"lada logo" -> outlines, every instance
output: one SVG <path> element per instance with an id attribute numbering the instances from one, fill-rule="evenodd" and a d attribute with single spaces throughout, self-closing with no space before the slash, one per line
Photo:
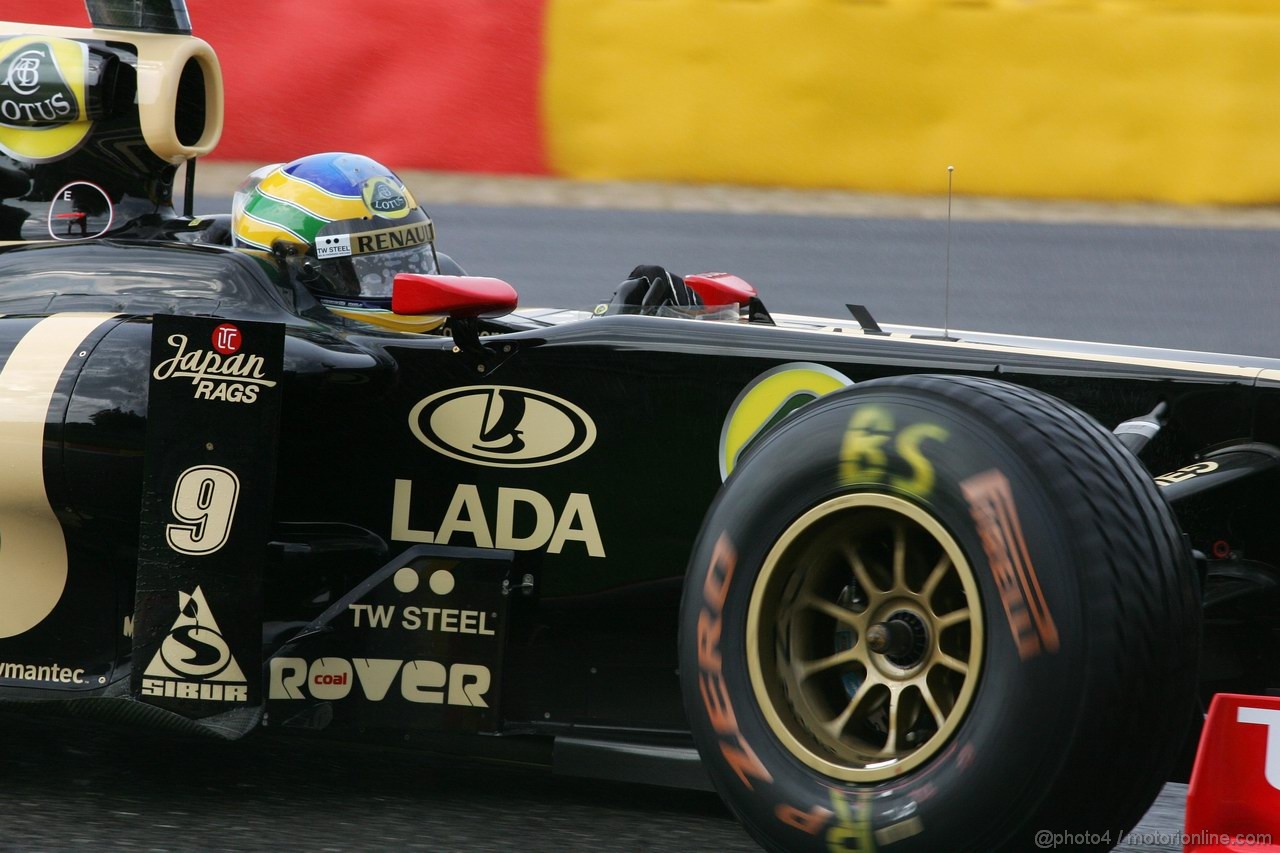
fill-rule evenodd
<path id="1" fill-rule="evenodd" d="M 412 433 L 425 445 L 442 454 L 459 460 L 492 467 L 541 467 L 560 463 L 584 454 L 595 442 L 596 428 L 590 416 L 579 407 L 563 399 L 536 390 L 504 386 L 469 386 L 440 392 L 420 401 L 410 412 L 409 423 Z"/>

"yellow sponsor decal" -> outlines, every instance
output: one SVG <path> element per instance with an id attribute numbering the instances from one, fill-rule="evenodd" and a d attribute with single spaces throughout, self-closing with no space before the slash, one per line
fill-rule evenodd
<path id="1" fill-rule="evenodd" d="M 21 36 L 0 42 L 0 150 L 18 160 L 26 162 L 44 162 L 58 159 L 74 150 L 88 135 L 92 122 L 87 119 L 85 83 L 88 49 L 84 44 L 66 39 L 30 36 Z"/>
<path id="2" fill-rule="evenodd" d="M 1211 472 L 1220 468 L 1219 463 L 1209 460 L 1198 462 L 1159 476 L 1154 480 L 1157 485 L 1162 487 L 1192 479 L 1199 475 Z"/>
<path id="3" fill-rule="evenodd" d="M 734 468 L 741 453 L 760 436 L 778 423 L 791 412 L 820 397 L 853 384 L 851 380 L 831 368 L 816 363 L 798 362 L 781 365 L 762 374 L 747 385 L 731 406 L 722 428 L 719 451 L 719 463 L 722 479 L 727 478 Z"/>

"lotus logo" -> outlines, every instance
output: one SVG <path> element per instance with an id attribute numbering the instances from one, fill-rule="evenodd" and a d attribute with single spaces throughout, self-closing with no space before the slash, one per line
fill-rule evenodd
<path id="1" fill-rule="evenodd" d="M 394 218 L 399 218 L 407 214 L 409 210 L 409 203 L 404 191 L 388 178 L 379 176 L 372 178 L 365 183 L 363 190 L 363 195 L 366 205 L 372 210 L 383 216 Z"/>
<path id="2" fill-rule="evenodd" d="M 49 127 L 75 120 L 78 115 L 77 100 L 58 67 L 50 44 L 36 41 L 17 53 L 10 53 L 0 64 L 0 124 L 17 127 Z"/>
<path id="3" fill-rule="evenodd" d="M 40 67 L 43 61 L 47 61 L 46 47 L 42 46 L 24 51 L 14 58 L 5 77 L 4 84 L 20 95 L 31 95 L 35 93 L 40 83 Z"/>
<path id="4" fill-rule="evenodd" d="M 579 456 L 593 446 L 597 430 L 590 417 L 579 407 L 560 398 L 535 390 L 503 386 L 470 386 L 437 393 L 419 402 L 409 414 L 410 429 L 420 441 L 437 452 L 455 459 L 492 467 L 537 467 L 557 464 Z"/>
<path id="5" fill-rule="evenodd" d="M 851 380 L 835 370 L 817 363 L 795 362 L 773 368 L 755 378 L 742 391 L 732 405 L 722 427 L 719 451 L 719 465 L 722 479 L 726 479 L 735 467 L 741 454 L 758 439 L 772 429 L 792 412 L 822 396 L 852 384 Z"/>

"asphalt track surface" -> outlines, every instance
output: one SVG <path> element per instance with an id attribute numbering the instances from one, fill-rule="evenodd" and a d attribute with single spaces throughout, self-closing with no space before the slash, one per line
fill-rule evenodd
<path id="1" fill-rule="evenodd" d="M 72 728 L 0 716 L 0 850 L 255 851 L 503 851 L 650 851 L 660 853 L 759 851 L 713 794 L 561 778 L 523 770 L 451 767 L 414 755 L 361 752 L 263 740 L 227 744 L 121 732 L 81 723 Z M 1118 851 L 1181 851 L 1172 835 L 1180 830 L 1184 786 L 1170 785 L 1129 842 Z"/>
<path id="2" fill-rule="evenodd" d="M 63 727 L 0 717 L 0 850 L 506 850 L 731 851 L 757 849 L 712 794 L 565 779 L 528 771 L 450 767 L 421 758 L 258 741 L 226 745 L 110 733 L 94 726 Z M 941 325 L 944 317 L 946 225 L 937 221 L 490 207 L 442 205 L 433 208 L 442 246 L 475 274 L 496 275 L 516 284 L 525 305 L 588 307 L 607 296 L 635 263 L 664 263 L 676 271 L 730 270 L 754 282 L 773 311 L 838 315 L 847 301 L 868 304 L 881 321 Z M 951 327 L 1278 356 L 1280 233 L 1262 230 L 984 222 L 955 224 L 952 228 L 950 314 Z M 1171 784 L 1134 834 L 1118 850 L 1178 852 L 1186 787 Z M 199 202 L 202 213 L 228 209 L 217 199 Z"/>
<path id="3" fill-rule="evenodd" d="M 864 303 L 881 322 L 942 326 L 947 316 L 946 222 L 763 215 L 436 206 L 431 212 L 438 225 L 439 244 L 473 274 L 502 276 L 520 291 L 522 304 L 586 308 L 607 297 L 636 263 L 661 263 L 676 272 L 730 271 L 752 282 L 771 311 L 843 317 L 845 303 Z M 1280 232 L 1265 230 L 1147 227 L 1016 222 L 955 222 L 951 232 L 949 322 L 952 328 L 1274 356 L 1280 357 Z"/>
<path id="4" fill-rule="evenodd" d="M 1130 344 L 1280 357 L 1280 231 L 1263 228 L 1166 227 L 1102 224 L 957 220 L 951 225 L 949 273 L 947 223 L 941 220 L 755 214 L 442 205 L 428 206 L 437 225 L 439 246 L 475 275 L 499 276 L 515 286 L 524 306 L 589 308 L 608 297 L 635 264 L 661 264 L 676 272 L 729 271 L 753 282 L 770 311 L 846 318 L 845 304 L 862 303 L 882 322 Z M 196 212 L 228 211 L 229 200 L 197 197 Z"/>

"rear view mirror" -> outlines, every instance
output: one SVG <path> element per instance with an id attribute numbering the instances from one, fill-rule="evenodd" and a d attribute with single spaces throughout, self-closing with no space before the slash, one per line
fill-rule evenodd
<path id="1" fill-rule="evenodd" d="M 518 295 L 511 285 L 499 279 L 486 277 L 434 275 L 410 273 L 400 273 L 395 276 L 392 295 L 392 312 L 404 315 L 444 315 L 454 318 L 493 318 L 511 313 L 518 306 Z"/>
<path id="2" fill-rule="evenodd" d="M 736 275 L 720 272 L 685 275 L 684 280 L 686 285 L 698 293 L 704 304 L 710 306 L 733 304 L 748 304 L 752 298 L 757 296 L 757 291 L 753 286 Z"/>

